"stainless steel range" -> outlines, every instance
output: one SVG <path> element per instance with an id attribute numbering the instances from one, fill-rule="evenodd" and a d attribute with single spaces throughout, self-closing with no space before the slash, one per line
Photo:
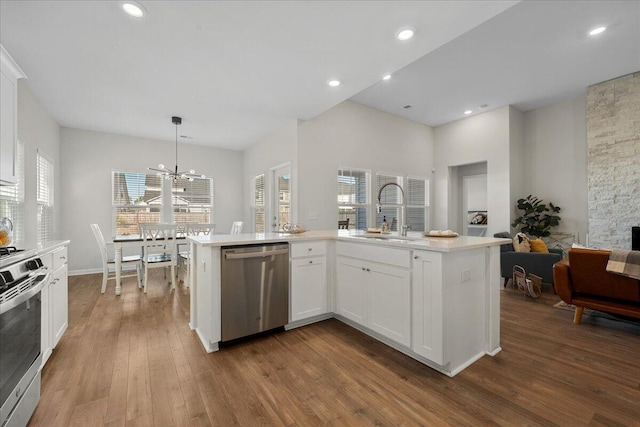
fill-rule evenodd
<path id="1" fill-rule="evenodd" d="M 40 394 L 41 342 L 41 291 L 49 278 L 41 259 L 29 255 L 30 251 L 15 250 L 0 256 L 0 426 L 26 426 L 39 400 Z"/>

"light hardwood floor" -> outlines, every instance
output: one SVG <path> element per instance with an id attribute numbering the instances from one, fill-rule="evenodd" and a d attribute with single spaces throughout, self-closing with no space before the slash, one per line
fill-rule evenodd
<path id="1" fill-rule="evenodd" d="M 146 295 L 137 289 L 134 278 L 125 280 L 121 297 L 113 296 L 113 281 L 105 295 L 99 293 L 101 275 L 69 277 L 69 328 L 43 371 L 42 398 L 30 422 L 31 426 L 70 426 L 304 425 L 443 425 L 466 426 L 489 425 L 560 425 L 639 426 L 640 422 L 640 326 L 585 316 L 582 325 L 572 324 L 572 312 L 551 307 L 560 298 L 548 293 L 534 301 L 508 291 L 502 292 L 502 351 L 495 357 L 486 356 L 452 379 L 447 377 L 333 319 L 291 331 L 273 334 L 207 354 L 188 325 L 188 291 L 182 286 L 173 293 L 157 271 Z"/>

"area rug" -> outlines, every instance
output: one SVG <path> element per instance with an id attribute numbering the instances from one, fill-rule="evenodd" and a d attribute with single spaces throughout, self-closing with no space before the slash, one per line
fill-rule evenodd
<path id="1" fill-rule="evenodd" d="M 617 321 L 638 325 L 640 325 L 640 319 L 637 319 L 629 317 L 611 314 L 587 308 L 584 308 L 583 315 L 587 315 Z M 575 312 L 575 306 L 571 304 L 568 304 L 563 301 L 557 303 L 552 307 Z"/>

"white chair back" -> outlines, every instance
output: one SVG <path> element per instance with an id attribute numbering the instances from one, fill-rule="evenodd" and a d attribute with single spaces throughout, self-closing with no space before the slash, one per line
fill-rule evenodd
<path id="1" fill-rule="evenodd" d="M 148 260 L 150 256 L 160 253 L 163 254 L 170 255 L 172 259 L 175 259 L 176 253 L 176 246 L 177 224 L 139 224 L 140 234 L 143 240 L 144 252 L 144 259 Z"/>
<path id="2" fill-rule="evenodd" d="M 234 221 L 231 229 L 230 234 L 239 234 L 242 232 L 243 222 L 241 221 Z"/>
<path id="3" fill-rule="evenodd" d="M 99 247 L 101 253 L 103 264 L 105 266 L 108 261 L 107 246 L 104 238 L 98 225 L 99 224 L 90 224 L 91 229 L 95 237 Z"/>
<path id="4" fill-rule="evenodd" d="M 212 235 L 215 233 L 215 229 L 216 225 L 214 224 L 187 223 L 186 226 L 186 236 L 208 235 Z"/>

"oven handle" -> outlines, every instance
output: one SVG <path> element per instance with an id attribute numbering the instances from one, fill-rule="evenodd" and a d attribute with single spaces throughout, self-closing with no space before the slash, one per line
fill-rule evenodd
<path id="1" fill-rule="evenodd" d="M 24 293 L 4 303 L 0 304 L 0 315 L 12 309 L 26 301 L 41 292 L 48 280 L 51 273 L 47 273 L 30 288 Z"/>

